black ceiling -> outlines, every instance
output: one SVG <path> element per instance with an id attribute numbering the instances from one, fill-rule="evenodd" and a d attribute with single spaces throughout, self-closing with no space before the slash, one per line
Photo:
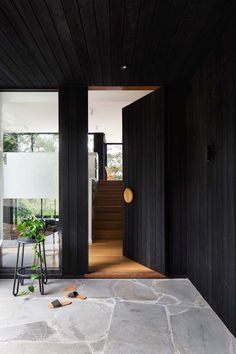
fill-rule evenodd
<path id="1" fill-rule="evenodd" d="M 179 79 L 188 73 L 200 59 L 204 57 L 227 24 L 232 16 L 235 1 L 223 0 L 45 0 L 0 0 L 0 88 L 56 88 L 66 84 L 91 85 L 152 85 L 163 84 Z M 123 64 L 127 65 L 127 70 L 120 70 Z"/>

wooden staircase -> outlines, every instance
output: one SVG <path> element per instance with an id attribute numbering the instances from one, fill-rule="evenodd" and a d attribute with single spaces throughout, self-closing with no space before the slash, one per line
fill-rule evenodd
<path id="1" fill-rule="evenodd" d="M 93 240 L 121 240 L 123 237 L 123 181 L 98 181 L 97 190 L 94 203 L 93 233 Z"/>

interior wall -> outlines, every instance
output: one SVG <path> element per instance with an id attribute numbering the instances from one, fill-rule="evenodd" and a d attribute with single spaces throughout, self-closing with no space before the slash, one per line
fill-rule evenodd
<path id="1" fill-rule="evenodd" d="M 170 212 L 170 225 L 173 220 L 172 230 L 170 237 L 175 245 L 178 242 L 181 234 L 187 236 L 187 252 L 181 255 L 181 251 L 177 252 L 177 257 L 186 258 L 186 274 L 232 332 L 236 335 L 236 238 L 235 234 L 236 200 L 236 56 L 235 27 L 224 33 L 218 42 L 217 48 L 201 65 L 186 87 L 185 114 L 181 110 L 169 117 L 169 134 L 173 139 L 171 160 L 168 162 L 173 168 L 174 183 L 171 175 L 172 184 L 168 195 L 170 199 L 175 201 Z M 206 151 L 208 145 L 215 146 L 215 159 L 207 162 Z M 186 158 L 186 170 L 182 171 L 182 153 Z M 179 202 L 185 193 L 185 207 L 183 210 Z M 181 141 L 185 135 L 186 128 L 186 147 L 184 150 Z M 179 124 L 172 117 L 179 114 Z M 181 268 L 181 264 L 176 264 L 177 270 Z M 175 146 L 176 139 L 180 142 Z M 175 216 L 174 211 L 178 214 L 179 218 Z M 176 261 L 172 259 L 172 264 Z M 185 219 L 183 223 L 183 215 Z"/>
<path id="2" fill-rule="evenodd" d="M 151 90 L 109 90 L 103 89 L 105 90 L 89 90 L 88 94 L 89 110 L 89 119 L 88 124 L 89 132 L 93 133 L 97 133 L 101 132 L 105 133 L 106 143 L 122 143 L 122 108 L 128 105 L 151 92 Z"/>

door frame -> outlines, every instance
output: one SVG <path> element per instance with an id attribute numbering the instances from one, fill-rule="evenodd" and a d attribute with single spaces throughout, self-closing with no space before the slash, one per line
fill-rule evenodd
<path id="1" fill-rule="evenodd" d="M 137 90 L 156 91 L 162 88 L 162 86 L 89 86 L 88 89 L 90 91 L 94 91 L 98 90 L 98 91 L 123 90 Z M 115 144 L 113 145 L 119 144 L 117 145 L 122 145 L 122 152 L 123 150 L 123 137 L 122 139 L 122 143 L 106 143 L 105 146 Z M 164 162 L 164 175 L 165 173 L 165 161 Z M 107 156 L 107 150 L 106 152 L 106 158 Z M 165 146 L 165 142 L 164 140 L 164 144 Z M 164 258 L 167 259 L 167 257 Z M 165 219 L 164 222 L 165 224 Z M 166 238 L 166 233 L 165 236 Z M 165 159 L 165 157 L 163 158 Z M 165 105 L 165 102 L 164 103 Z M 164 197 L 165 199 L 165 196 Z M 166 267 L 167 269 L 167 266 Z"/>

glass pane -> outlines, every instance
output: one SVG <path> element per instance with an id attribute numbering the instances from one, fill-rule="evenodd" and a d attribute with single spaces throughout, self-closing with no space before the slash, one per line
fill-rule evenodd
<path id="1" fill-rule="evenodd" d="M 107 144 L 107 179 L 110 180 L 122 180 L 123 178 L 123 167 L 122 148 L 122 144 Z"/>
<path id="2" fill-rule="evenodd" d="M 18 143 L 17 134 L 15 134 L 7 133 L 3 135 L 3 151 L 6 152 L 17 152 L 18 150 Z"/>
<path id="3" fill-rule="evenodd" d="M 46 218 L 52 218 L 57 214 L 56 207 L 56 199 L 43 199 L 43 217 Z"/>
<path id="4" fill-rule="evenodd" d="M 26 218 L 29 215 L 33 215 L 40 216 L 41 214 L 41 206 L 40 199 L 22 199 L 18 198 L 20 199 L 16 199 L 17 203 L 16 207 L 17 217 L 17 222 L 19 223 L 22 218 Z"/>
<path id="5" fill-rule="evenodd" d="M 59 150 L 59 139 L 58 134 L 35 134 L 34 137 L 33 151 L 36 152 L 58 152 Z"/>
<path id="6" fill-rule="evenodd" d="M 32 138 L 30 134 L 19 134 L 18 137 L 18 151 L 21 152 L 31 152 L 32 150 Z"/>
<path id="7" fill-rule="evenodd" d="M 17 246 L 17 240 L 19 236 L 18 225 L 31 214 L 45 221 L 45 240 L 47 264 L 48 268 L 59 268 L 59 252 L 60 248 L 59 227 L 59 154 L 58 115 L 57 111 L 58 103 L 58 93 L 31 93 L 13 93 L 0 93 L 2 104 L 0 114 L 0 178 L 2 182 L 0 186 L 0 267 L 10 268 L 15 267 Z M 32 246 L 28 245 L 25 250 L 25 265 L 32 265 L 33 259 Z"/>
<path id="8" fill-rule="evenodd" d="M 88 134 L 88 152 L 94 152 L 94 134 Z"/>

